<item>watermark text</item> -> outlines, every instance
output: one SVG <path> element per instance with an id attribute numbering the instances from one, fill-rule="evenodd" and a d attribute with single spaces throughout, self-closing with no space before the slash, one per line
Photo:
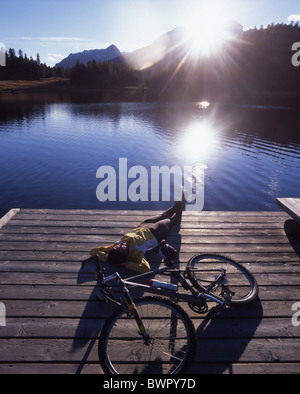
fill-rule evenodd
<path id="1" fill-rule="evenodd" d="M 297 312 L 293 314 L 292 319 L 292 325 L 296 327 L 299 327 L 300 325 L 300 302 L 295 302 L 292 306 L 292 311 L 296 311 Z"/>
<path id="2" fill-rule="evenodd" d="M 0 67 L 2 66 L 6 66 L 6 59 L 5 46 L 1 41 L 0 44 Z"/>
<path id="3" fill-rule="evenodd" d="M 0 326 L 5 327 L 6 325 L 6 310 L 5 306 L 1 301 L 0 304 Z"/>
<path id="4" fill-rule="evenodd" d="M 292 51 L 296 51 L 295 52 L 292 57 L 292 63 L 294 67 L 296 67 L 300 66 L 300 42 L 295 42 L 292 46 Z"/>
<path id="5" fill-rule="evenodd" d="M 173 200 L 180 200 L 184 191 L 187 202 L 186 207 L 186 211 L 201 211 L 204 206 L 204 172 L 205 168 L 202 164 L 181 167 L 176 165 L 171 168 L 165 165 L 161 166 L 152 166 L 148 168 L 140 165 L 136 165 L 128 168 L 128 162 L 127 158 L 119 158 L 119 167 L 117 170 L 113 167 L 107 165 L 99 167 L 96 174 L 96 178 L 101 180 L 96 189 L 96 195 L 99 202 L 125 202 L 129 201 L 134 202 L 155 202 L 162 201 L 167 202 Z"/>

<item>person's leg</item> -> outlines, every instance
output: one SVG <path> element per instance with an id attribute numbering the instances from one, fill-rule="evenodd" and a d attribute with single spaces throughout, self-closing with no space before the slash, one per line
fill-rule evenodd
<path id="1" fill-rule="evenodd" d="M 141 223 L 140 227 L 149 228 L 155 237 L 159 242 L 166 238 L 172 227 L 179 223 L 181 219 L 182 214 L 182 210 L 183 204 L 180 202 L 176 202 L 175 205 L 160 215 L 148 219 Z"/>
<path id="2" fill-rule="evenodd" d="M 175 216 L 179 214 L 181 215 L 183 209 L 184 203 L 181 201 L 177 201 L 173 206 L 164 212 L 158 215 L 151 217 L 147 219 L 138 226 L 140 227 L 144 227 L 144 224 L 155 223 L 156 223 L 165 219 L 170 218 L 175 214 Z M 179 221 L 180 217 L 176 219 L 177 223 Z"/>
<path id="3" fill-rule="evenodd" d="M 170 231 L 173 225 L 173 223 L 171 219 L 167 218 L 154 223 L 145 224 L 146 228 L 149 228 L 157 240 L 159 242 L 166 238 Z"/>

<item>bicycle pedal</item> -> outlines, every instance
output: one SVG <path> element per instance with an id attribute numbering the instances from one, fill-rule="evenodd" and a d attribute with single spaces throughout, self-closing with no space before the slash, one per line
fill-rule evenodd
<path id="1" fill-rule="evenodd" d="M 235 294 L 235 292 L 231 290 L 226 286 L 225 287 L 224 285 L 223 290 L 221 293 L 221 297 L 225 300 L 225 304 L 228 305 L 229 305 L 232 299 L 232 298 Z"/>

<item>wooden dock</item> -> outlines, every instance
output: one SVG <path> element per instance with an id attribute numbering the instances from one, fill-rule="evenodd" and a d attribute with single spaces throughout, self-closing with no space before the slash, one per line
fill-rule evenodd
<path id="1" fill-rule="evenodd" d="M 110 304 L 99 304 L 95 297 L 95 278 L 92 268 L 81 271 L 81 261 L 88 257 L 87 251 L 94 246 L 113 243 L 124 233 L 133 228 L 153 212 L 143 211 L 36 210 L 12 210 L 9 215 L 0 221 L 0 300 L 6 311 L 6 325 L 0 327 L 0 373 L 61 373 L 65 374 L 86 373 L 103 373 L 98 363 L 97 338 L 105 319 L 113 308 Z M 169 235 L 169 242 L 180 249 L 180 261 L 185 262 L 196 253 L 212 252 L 227 255 L 241 262 L 255 274 L 260 288 L 260 300 L 249 306 L 221 310 L 211 305 L 206 315 L 196 314 L 185 306 L 194 323 L 198 338 L 198 347 L 195 361 L 190 371 L 195 374 L 208 373 L 300 373 L 300 316 L 295 315 L 300 309 L 300 238 L 299 225 L 283 212 L 201 212 L 197 213 L 184 213 L 180 230 Z M 158 267 L 159 261 L 150 262 L 154 268 Z"/>
<path id="2" fill-rule="evenodd" d="M 294 219 L 298 222 L 300 223 L 300 199 L 298 198 L 278 198 L 277 201 L 278 206 L 291 216 Z"/>

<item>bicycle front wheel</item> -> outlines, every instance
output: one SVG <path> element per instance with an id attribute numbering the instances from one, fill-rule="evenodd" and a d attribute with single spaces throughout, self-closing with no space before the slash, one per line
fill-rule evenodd
<path id="1" fill-rule="evenodd" d="M 188 277 L 197 290 L 201 292 L 207 292 L 213 282 L 220 273 L 225 271 L 226 275 L 226 286 L 230 291 L 230 304 L 243 304 L 254 300 L 258 294 L 258 285 L 253 275 L 244 267 L 239 263 L 230 258 L 216 254 L 201 254 L 193 257 L 187 264 L 186 271 Z M 223 298 L 222 292 L 224 289 L 220 286 L 216 286 L 208 291 L 217 297 Z"/>
<path id="2" fill-rule="evenodd" d="M 104 372 L 110 374 L 176 374 L 186 370 L 193 358 L 196 348 L 196 337 L 195 330 L 190 318 L 183 309 L 173 302 L 165 298 L 148 296 L 139 298 L 134 301 L 138 312 L 143 323 L 150 338 L 146 341 L 142 336 L 135 320 L 132 316 L 127 314 L 122 307 L 117 308 L 105 324 L 100 335 L 98 347 L 99 359 Z"/>

